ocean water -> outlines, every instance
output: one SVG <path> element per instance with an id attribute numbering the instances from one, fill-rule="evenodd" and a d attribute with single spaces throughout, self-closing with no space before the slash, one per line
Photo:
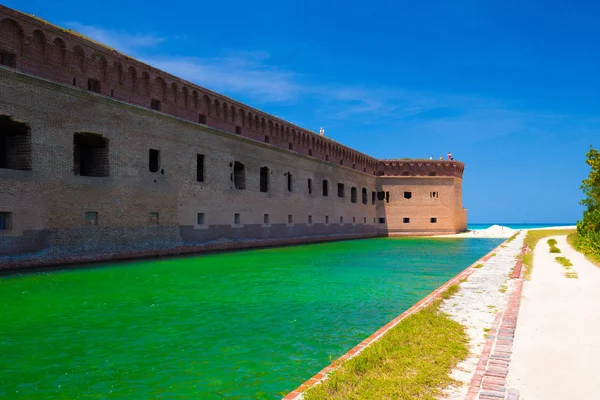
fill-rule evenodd
<path id="1" fill-rule="evenodd" d="M 235 252 L 191 257 L 145 261 L 0 277 L 0 399 L 229 399 L 278 398 L 297 386 L 500 243 L 498 239 L 377 238 L 372 239 Z"/>
<path id="2" fill-rule="evenodd" d="M 545 227 L 575 226 L 576 222 L 571 223 L 541 223 L 536 224 L 530 223 L 520 223 L 522 224 L 514 223 L 494 223 L 472 224 L 468 224 L 468 230 L 479 230 L 486 229 L 493 225 L 498 225 L 508 227 L 515 230 L 522 229 L 547 228 Z"/>

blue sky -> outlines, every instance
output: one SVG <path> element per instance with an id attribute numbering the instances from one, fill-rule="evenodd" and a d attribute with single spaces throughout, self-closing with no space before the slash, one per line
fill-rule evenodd
<path id="1" fill-rule="evenodd" d="M 466 165 L 463 185 L 464 205 L 469 211 L 469 222 L 575 222 L 581 215 L 579 183 L 589 174 L 584 155 L 590 144 L 600 147 L 600 24 L 596 23 L 600 10 L 600 2 L 546 0 L 542 2 L 469 0 L 336 2 L 296 0 L 252 2 L 220 1 L 179 1 L 164 9 L 165 2 L 130 2 L 109 0 L 105 2 L 5 0 L 4 4 L 84 34 L 164 70 L 317 132 L 322 125 L 329 137 L 378 158 L 414 157 L 419 158 L 437 157 L 450 151 Z"/>

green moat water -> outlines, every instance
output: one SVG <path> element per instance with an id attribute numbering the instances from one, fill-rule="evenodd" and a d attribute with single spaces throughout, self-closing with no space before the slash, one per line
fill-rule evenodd
<path id="1" fill-rule="evenodd" d="M 497 239 L 404 239 L 383 238 L 257 250 L 183 258 L 137 262 L 99 267 L 0 277 L 0 399 L 230 399 L 277 398 L 291 390 L 386 323 L 500 243 Z"/>

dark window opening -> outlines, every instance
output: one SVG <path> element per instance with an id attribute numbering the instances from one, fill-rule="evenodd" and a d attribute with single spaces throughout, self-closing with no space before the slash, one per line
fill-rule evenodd
<path id="1" fill-rule="evenodd" d="M 312 215 L 309 215 L 308 218 L 308 224 L 312 224 L 313 219 L 312 221 Z"/>
<path id="2" fill-rule="evenodd" d="M 114 97 L 114 89 L 111 89 L 111 93 L 110 96 L 113 97 Z"/>
<path id="3" fill-rule="evenodd" d="M 329 216 L 325 216 L 325 224 L 329 224 Z"/>
<path id="4" fill-rule="evenodd" d="M 356 222 L 356 217 L 353 217 L 353 224 L 357 223 Z"/>
<path id="5" fill-rule="evenodd" d="M 92 78 L 88 78 L 88 90 L 91 91 L 98 93 L 102 92 L 101 91 L 100 87 L 100 81 Z"/>
<path id="6" fill-rule="evenodd" d="M 366 224 L 367 223 L 367 219 L 365 216 L 364 219 L 363 223 Z"/>
<path id="7" fill-rule="evenodd" d="M 437 223 L 437 218 L 435 217 L 431 217 L 430 219 L 430 223 Z"/>
<path id="8" fill-rule="evenodd" d="M 288 224 L 293 224 L 293 217 L 290 213 L 290 215 L 288 215 Z"/>
<path id="9" fill-rule="evenodd" d="M 293 150 L 293 144 L 291 143 L 288 144 L 288 149 L 291 150 Z"/>
<path id="10" fill-rule="evenodd" d="M 159 213 L 157 212 L 150 212 L 149 215 L 149 224 L 152 225 L 159 225 Z"/>
<path id="11" fill-rule="evenodd" d="M 197 216 L 197 225 L 205 225 L 205 213 L 198 213 Z"/>
<path id="12" fill-rule="evenodd" d="M 201 124 L 205 124 L 208 122 L 206 122 L 207 120 L 206 115 L 202 114 L 199 114 L 199 123 Z"/>
<path id="13" fill-rule="evenodd" d="M 381 217 L 378 219 L 378 221 L 380 224 L 384 224 L 385 222 L 385 218 Z"/>
<path id="14" fill-rule="evenodd" d="M 269 214 L 264 214 L 263 217 L 263 222 L 266 226 L 267 225 L 271 222 L 268 221 L 270 221 Z"/>
<path id="15" fill-rule="evenodd" d="M 407 199 L 411 199 L 412 197 L 412 192 L 406 192 L 405 190 L 404 194 L 404 198 Z"/>
<path id="16" fill-rule="evenodd" d="M 390 195 L 389 196 L 389 191 L 386 191 L 385 193 L 385 197 L 386 203 L 389 203 Z"/>
<path id="17" fill-rule="evenodd" d="M 268 192 L 269 186 L 269 168 L 265 166 L 260 168 L 260 192 Z"/>
<path id="18" fill-rule="evenodd" d="M 329 155 L 326 155 L 325 158 L 326 161 L 329 161 Z"/>
<path id="19" fill-rule="evenodd" d="M 338 197 L 342 198 L 345 197 L 345 191 L 344 184 L 342 183 L 338 183 Z"/>
<path id="20" fill-rule="evenodd" d="M 352 168 L 355 169 L 356 165 L 355 166 L 354 162 Z"/>
<path id="21" fill-rule="evenodd" d="M 205 156 L 202 154 L 197 154 L 197 182 L 204 182 L 204 170 Z"/>
<path id="22" fill-rule="evenodd" d="M 0 231 L 7 231 L 12 229 L 12 213 L 10 212 L 0 212 Z"/>
<path id="23" fill-rule="evenodd" d="M 328 182 L 327 180 L 323 180 L 322 187 L 323 196 L 326 197 L 328 196 Z"/>
<path id="24" fill-rule="evenodd" d="M 309 194 L 312 194 L 312 179 L 310 178 L 308 178 L 308 190 Z"/>
<path id="25" fill-rule="evenodd" d="M 149 171 L 154 173 L 158 172 L 160 164 L 160 151 L 155 149 L 149 149 Z"/>
<path id="26" fill-rule="evenodd" d="M 433 198 L 438 198 L 438 192 L 430 192 L 430 197 Z"/>
<path id="27" fill-rule="evenodd" d="M 343 216 L 340 216 L 340 224 L 343 224 L 344 223 L 343 218 Z"/>
<path id="28" fill-rule="evenodd" d="M 88 133 L 76 133 L 74 136 L 74 175 L 93 177 L 105 177 L 109 176 L 109 153 L 108 140 L 98 134 Z"/>
<path id="29" fill-rule="evenodd" d="M 241 135 L 242 133 L 242 128 L 240 126 L 236 126 L 235 128 L 235 132 L 237 135 Z"/>
<path id="30" fill-rule="evenodd" d="M 239 213 L 235 213 L 234 216 L 234 224 L 236 225 L 240 225 L 241 221 L 241 217 Z"/>
<path id="31" fill-rule="evenodd" d="M 344 162 L 343 159 L 340 159 L 340 165 L 343 165 Z"/>
<path id="32" fill-rule="evenodd" d="M 403 218 L 403 223 L 410 223 L 410 218 L 406 217 Z"/>
<path id="33" fill-rule="evenodd" d="M 32 170 L 32 164 L 31 137 L 29 128 L 26 124 L 14 121 L 9 116 L 0 116 L 0 168 L 20 170 Z"/>
<path id="34" fill-rule="evenodd" d="M 234 186 L 236 189 L 245 190 L 246 187 L 245 182 L 246 184 L 245 177 L 245 166 L 241 162 L 235 161 L 233 167 L 233 176 Z"/>
<path id="35" fill-rule="evenodd" d="M 76 86 L 76 78 L 73 78 L 72 84 L 74 85 L 72 86 Z"/>
<path id="36" fill-rule="evenodd" d="M 270 138 L 269 136 L 265 136 L 264 138 L 264 142 L 266 143 L 270 143 Z"/>
<path id="37" fill-rule="evenodd" d="M 309 149 L 308 154 L 310 156 L 314 155 L 313 154 L 313 153 L 312 149 Z"/>
<path id="38" fill-rule="evenodd" d="M 377 195 L 375 191 L 372 191 L 371 196 L 371 201 L 372 205 L 374 205 L 376 201 L 376 197 Z"/>
<path id="39" fill-rule="evenodd" d="M 156 99 L 152 99 L 151 102 L 151 109 L 160 111 L 161 109 L 161 101 Z"/>
<path id="40" fill-rule="evenodd" d="M 16 68 L 16 55 L 12 53 L 2 52 L 0 52 L 0 64 L 8 67 L 15 68 Z"/>
<path id="41" fill-rule="evenodd" d="M 429 172 L 429 176 L 436 176 L 436 172 Z"/>
<path id="42" fill-rule="evenodd" d="M 362 190 L 362 203 L 364 204 L 368 204 L 368 197 L 367 190 L 368 189 L 364 188 Z"/>
<path id="43" fill-rule="evenodd" d="M 363 172 L 367 173 L 365 172 L 367 172 L 367 168 L 365 166 L 363 169 Z"/>
<path id="44" fill-rule="evenodd" d="M 377 192 L 377 198 L 380 202 L 381 201 L 385 200 L 385 192 L 383 191 L 379 191 L 381 192 Z"/>
<path id="45" fill-rule="evenodd" d="M 97 226 L 98 224 L 98 212 L 85 212 L 84 218 L 85 220 L 86 225 Z"/>
<path id="46" fill-rule="evenodd" d="M 291 192 L 293 188 L 292 185 L 292 175 L 289 171 L 286 175 L 287 175 L 287 189 L 290 193 Z"/>
<path id="47" fill-rule="evenodd" d="M 352 187 L 351 190 L 351 201 L 352 203 L 356 203 L 357 201 L 357 189 L 354 187 Z"/>

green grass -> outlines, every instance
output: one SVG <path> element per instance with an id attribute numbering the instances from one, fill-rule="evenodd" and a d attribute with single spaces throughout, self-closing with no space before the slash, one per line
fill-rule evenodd
<path id="1" fill-rule="evenodd" d="M 457 285 L 451 285 L 441 294 L 441 298 L 445 300 L 449 299 L 451 297 L 455 294 L 460 290 L 460 287 Z"/>
<path id="2" fill-rule="evenodd" d="M 513 241 L 518 235 L 520 231 L 516 233 L 512 236 L 506 240 L 506 243 L 509 243 Z"/>
<path id="3" fill-rule="evenodd" d="M 569 268 L 573 266 L 573 265 L 570 260 L 565 257 L 555 257 L 556 261 L 560 263 L 563 266 L 567 268 Z"/>
<path id="4" fill-rule="evenodd" d="M 557 243 L 556 239 L 551 238 L 553 239 L 548 239 L 547 243 L 551 246 L 553 246 L 557 244 Z"/>
<path id="5" fill-rule="evenodd" d="M 474 268 L 478 269 L 483 267 L 485 265 L 481 263 L 479 263 L 477 264 L 472 268 Z"/>
<path id="6" fill-rule="evenodd" d="M 565 277 L 567 278 L 574 279 L 578 279 L 578 275 L 577 272 L 565 272 Z"/>
<path id="7" fill-rule="evenodd" d="M 581 248 L 579 244 L 579 237 L 575 231 L 567 236 L 567 241 L 571 247 L 577 251 L 582 253 L 588 260 L 600 268 L 600 254 L 592 253 Z"/>
<path id="8" fill-rule="evenodd" d="M 548 229 L 544 230 L 532 230 L 528 231 L 526 236 L 524 242 L 528 246 L 529 250 L 523 257 L 523 264 L 525 267 L 524 276 L 527 280 L 531 279 L 531 274 L 533 266 L 533 250 L 538 241 L 546 237 L 552 236 L 567 235 L 576 231 L 573 229 Z"/>
<path id="9" fill-rule="evenodd" d="M 561 253 L 561 250 L 556 246 L 551 246 L 550 249 L 550 253 Z"/>
<path id="10" fill-rule="evenodd" d="M 496 253 L 492 253 L 490 256 L 490 258 L 496 256 Z"/>
<path id="11" fill-rule="evenodd" d="M 449 375 L 453 368 L 470 353 L 467 347 L 468 339 L 464 327 L 451 319 L 439 310 L 442 300 L 436 300 L 433 304 L 410 316 L 391 329 L 379 340 L 355 357 L 341 364 L 339 368 L 331 373 L 330 377 L 321 384 L 310 389 L 303 395 L 306 400 L 334 399 L 393 399 L 416 400 L 435 400 L 442 394 L 442 390 L 455 382 Z M 441 296 L 446 299 L 458 291 L 460 287 L 453 285 Z"/>
<path id="12" fill-rule="evenodd" d="M 505 293 L 508 289 L 507 285 L 505 284 L 504 284 L 499 288 L 499 292 L 501 293 Z"/>

